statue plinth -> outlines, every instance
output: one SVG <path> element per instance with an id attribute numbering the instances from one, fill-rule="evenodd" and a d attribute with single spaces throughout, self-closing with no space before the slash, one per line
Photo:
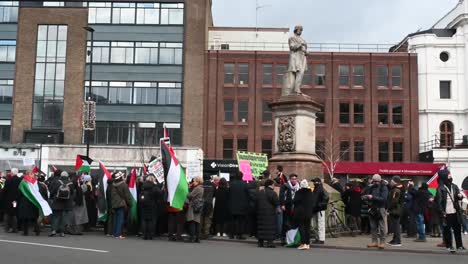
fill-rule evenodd
<path id="1" fill-rule="evenodd" d="M 274 169 L 278 165 L 283 166 L 284 172 L 288 175 L 295 172 L 301 179 L 311 179 L 317 177 L 323 178 L 323 171 L 321 161 L 316 154 L 315 149 L 316 114 L 320 109 L 320 105 L 314 101 L 309 96 L 301 94 L 291 94 L 282 97 L 276 102 L 269 104 L 275 117 L 275 133 L 273 155 L 269 161 L 270 169 Z"/>

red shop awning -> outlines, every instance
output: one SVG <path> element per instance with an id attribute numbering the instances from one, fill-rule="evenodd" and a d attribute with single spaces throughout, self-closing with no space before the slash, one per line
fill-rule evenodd
<path id="1" fill-rule="evenodd" d="M 419 176 L 433 176 L 443 164 L 421 163 L 397 163 L 375 162 L 338 162 L 334 172 L 336 174 L 352 174 L 371 175 L 375 174 L 386 175 L 396 175 Z M 327 169 L 324 166 L 324 173 L 328 173 Z"/>

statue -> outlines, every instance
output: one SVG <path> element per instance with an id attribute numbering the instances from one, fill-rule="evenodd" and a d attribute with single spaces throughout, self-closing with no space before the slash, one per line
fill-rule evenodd
<path id="1" fill-rule="evenodd" d="M 303 30 L 303 26 L 297 25 L 294 30 L 294 36 L 290 37 L 288 42 L 290 50 L 289 64 L 286 77 L 284 84 L 282 93 L 283 95 L 298 94 L 302 94 L 300 89 L 304 75 L 307 70 L 307 44 L 301 36 Z"/>

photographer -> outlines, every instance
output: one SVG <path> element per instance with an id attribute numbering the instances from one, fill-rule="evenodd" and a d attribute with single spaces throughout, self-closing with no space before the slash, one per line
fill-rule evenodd
<path id="1" fill-rule="evenodd" d="M 372 184 L 369 188 L 367 192 L 362 198 L 364 200 L 369 202 L 369 216 L 372 238 L 372 242 L 366 246 L 369 248 L 374 248 L 385 249 L 385 244 L 384 246 L 387 230 L 386 222 L 387 215 L 385 207 L 388 197 L 388 190 L 387 186 L 382 183 L 381 175 L 375 174 L 372 178 Z"/>

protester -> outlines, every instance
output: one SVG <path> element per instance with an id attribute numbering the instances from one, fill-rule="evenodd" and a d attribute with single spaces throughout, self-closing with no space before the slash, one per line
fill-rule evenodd
<path id="1" fill-rule="evenodd" d="M 17 213 L 18 221 L 21 225 L 24 237 L 29 235 L 29 230 L 30 226 L 33 226 L 35 231 L 36 235 L 39 235 L 40 231 L 37 221 L 39 215 L 39 211 L 37 207 L 20 191 L 18 194 L 17 205 Z M 29 175 L 29 172 L 26 172 L 26 175 Z M 31 177 L 35 177 L 33 174 Z"/>
<path id="2" fill-rule="evenodd" d="M 290 229 L 292 225 L 293 209 L 293 201 L 296 193 L 300 188 L 300 187 L 297 181 L 297 174 L 290 174 L 288 182 L 281 186 L 279 196 L 280 203 L 283 216 L 281 237 L 282 245 L 285 245 L 285 241 L 286 231 Z"/>
<path id="3" fill-rule="evenodd" d="M 203 180 L 203 209 L 201 219 L 201 237 L 202 239 L 206 239 L 209 237 L 210 233 L 210 229 L 212 224 L 213 216 L 213 201 L 215 189 L 215 185 L 211 182 L 210 177 L 209 175 L 205 175 Z"/>
<path id="4" fill-rule="evenodd" d="M 192 191 L 188 194 L 187 199 L 188 201 L 187 220 L 189 227 L 190 242 L 195 243 L 200 243 L 200 228 L 201 218 L 203 211 L 204 203 L 203 194 L 204 196 L 203 178 L 200 176 L 193 179 L 193 187 Z"/>
<path id="5" fill-rule="evenodd" d="M 372 238 L 372 242 L 366 246 L 369 248 L 374 248 L 385 249 L 385 240 L 387 232 L 386 217 L 387 219 L 386 210 L 386 204 L 388 197 L 388 189 L 386 185 L 382 183 L 381 175 L 375 174 L 372 178 L 372 184 L 366 193 L 363 197 L 365 200 L 369 201 L 369 218 L 371 230 Z"/>
<path id="6" fill-rule="evenodd" d="M 70 224 L 69 218 L 73 207 L 73 200 L 76 191 L 72 183 L 69 178 L 69 174 L 65 171 L 62 171 L 58 179 L 51 180 L 49 185 L 50 195 L 51 204 L 50 205 L 53 213 L 50 237 L 54 236 L 58 233 L 62 237 L 64 237 L 65 227 L 68 224 Z"/>
<path id="7" fill-rule="evenodd" d="M 416 223 L 417 227 L 418 237 L 414 242 L 426 242 L 426 235 L 425 216 L 425 212 L 428 210 L 430 201 L 433 201 L 433 198 L 431 194 L 428 190 L 428 184 L 423 182 L 415 194 L 414 198 L 413 209 L 414 213 L 416 216 Z"/>
<path id="8" fill-rule="evenodd" d="M 242 181 L 242 172 L 238 171 L 235 175 L 232 175 L 230 184 L 228 201 L 228 206 L 232 220 L 232 233 L 229 235 L 232 240 L 234 237 L 238 239 L 245 239 L 243 235 L 245 231 L 245 225 L 249 208 L 249 190 L 248 186 L 246 182 Z"/>
<path id="9" fill-rule="evenodd" d="M 16 233 L 18 230 L 18 225 L 16 213 L 17 209 L 17 200 L 19 195 L 19 191 L 18 187 L 22 179 L 18 175 L 18 168 L 11 168 L 11 177 L 5 181 L 5 185 L 3 191 L 3 206 L 6 216 L 5 231 L 9 233 Z"/>
<path id="10" fill-rule="evenodd" d="M 276 238 L 276 213 L 279 208 L 279 204 L 278 195 L 273 191 L 274 184 L 273 180 L 269 179 L 265 181 L 264 189 L 259 191 L 257 195 L 256 205 L 257 211 L 257 232 L 258 246 L 261 247 L 274 248 L 273 240 Z M 263 242 L 266 241 L 266 244 Z"/>
<path id="11" fill-rule="evenodd" d="M 332 177 L 330 186 L 342 195 L 344 191 L 342 185 L 340 183 L 339 179 L 335 178 L 333 178 Z"/>
<path id="12" fill-rule="evenodd" d="M 73 175 L 72 178 L 73 186 L 74 184 L 75 194 L 73 200 L 73 209 L 71 212 L 71 220 L 66 230 L 66 234 L 77 235 L 82 235 L 82 225 L 89 223 L 88 222 L 88 216 L 85 199 L 84 194 L 85 188 L 86 188 L 82 177 L 78 175 Z"/>
<path id="13" fill-rule="evenodd" d="M 361 224 L 361 211 L 362 203 L 361 194 L 361 190 L 360 186 L 356 183 L 347 183 L 344 191 L 342 197 L 342 199 L 345 205 L 345 213 L 347 222 L 349 228 L 350 226 L 352 236 L 355 236 L 360 228 Z"/>
<path id="14" fill-rule="evenodd" d="M 88 218 L 88 222 L 85 226 L 85 231 L 90 231 L 92 227 L 93 228 L 96 227 L 97 219 L 97 205 L 95 193 L 95 188 L 93 184 L 92 177 L 89 175 L 84 175 L 83 178 L 84 184 L 82 185 L 84 198 L 85 198 L 85 202 L 87 211 Z"/>
<path id="15" fill-rule="evenodd" d="M 249 237 L 255 237 L 256 235 L 257 224 L 256 221 L 257 216 L 256 205 L 257 193 L 259 189 L 258 183 L 257 182 L 255 178 L 247 183 L 249 196 L 248 197 L 248 212 L 246 218 L 247 219 L 246 224 L 246 230 L 245 230 Z"/>
<path id="16" fill-rule="evenodd" d="M 416 237 L 417 233 L 416 226 L 416 216 L 413 209 L 414 198 L 416 191 L 413 181 L 409 181 L 408 184 L 407 188 L 405 193 L 404 208 L 402 219 L 402 222 L 403 230 L 406 230 L 407 235 L 405 237 L 412 238 Z"/>
<path id="17" fill-rule="evenodd" d="M 456 249 L 453 246 L 452 235 L 452 231 L 455 238 L 456 246 L 457 250 L 461 252 L 465 250 L 461 236 L 462 214 L 459 201 L 463 200 L 463 196 L 460 192 L 459 187 L 452 183 L 452 178 L 448 169 L 444 168 L 438 171 L 437 173 L 442 184 L 439 185 L 435 199 L 439 209 L 439 213 L 442 217 L 442 224 L 444 228 L 444 240 L 446 248 L 452 253 L 456 253 Z"/>
<path id="18" fill-rule="evenodd" d="M 394 176 L 392 179 L 390 184 L 391 188 L 388 199 L 388 210 L 390 221 L 391 231 L 393 234 L 393 238 L 390 242 L 386 243 L 391 246 L 401 246 L 401 228 L 400 224 L 403 207 L 404 201 L 404 191 L 405 193 L 404 187 L 401 182 L 400 176 Z"/>
<path id="19" fill-rule="evenodd" d="M 300 187 L 301 189 L 297 191 L 293 201 L 294 205 L 294 219 L 296 224 L 297 224 L 301 239 L 301 243 L 298 249 L 301 250 L 305 250 L 310 248 L 310 226 L 315 204 L 314 200 L 314 196 L 310 189 L 308 181 L 304 179 L 300 183 Z"/>
<path id="20" fill-rule="evenodd" d="M 311 243 L 316 244 L 325 244 L 325 221 L 326 211 L 328 204 L 329 200 L 329 196 L 328 192 L 324 189 L 321 178 L 316 178 L 313 180 L 314 188 L 313 193 L 314 207 L 313 205 L 314 211 L 313 220 L 315 224 L 318 228 L 318 237 Z"/>
<path id="21" fill-rule="evenodd" d="M 213 217 L 214 219 L 215 231 L 217 234 L 217 236 L 223 236 L 226 232 L 226 228 L 229 217 L 228 200 L 229 192 L 228 183 L 225 178 L 221 178 L 218 186 L 215 193 L 215 201 Z"/>
<path id="22" fill-rule="evenodd" d="M 1 172 L 0 181 L 0 222 L 1 224 L 4 220 L 3 196 L 3 192 L 6 179 L 3 172 Z"/>
<path id="23" fill-rule="evenodd" d="M 149 176 L 143 184 L 141 188 L 142 190 L 140 193 L 138 201 L 141 211 L 143 238 L 145 240 L 152 240 L 155 232 L 155 228 L 157 225 L 158 213 L 157 209 L 158 201 L 162 199 L 162 194 L 160 189 L 156 186 L 155 181 L 155 177 Z"/>
<path id="24" fill-rule="evenodd" d="M 111 176 L 111 178 L 107 180 L 107 189 L 105 190 L 106 206 L 107 217 L 104 230 L 106 235 L 108 236 L 112 236 L 113 234 L 113 227 L 114 211 L 112 208 L 112 187 L 115 180 Z M 105 176 L 102 181 L 106 180 Z"/>
<path id="25" fill-rule="evenodd" d="M 123 227 L 124 223 L 124 214 L 126 209 L 130 207 L 131 203 L 131 195 L 128 186 L 125 182 L 123 176 L 124 176 L 122 172 L 118 172 L 113 174 L 114 182 L 111 187 L 112 203 L 112 208 L 114 212 L 113 221 L 113 236 L 120 239 L 124 239 L 125 237 L 122 232 Z"/>
<path id="26" fill-rule="evenodd" d="M 275 170 L 276 176 L 275 180 L 276 184 L 282 185 L 281 186 L 285 184 L 288 180 L 286 176 L 283 172 L 283 166 L 279 165 L 278 165 Z"/>

